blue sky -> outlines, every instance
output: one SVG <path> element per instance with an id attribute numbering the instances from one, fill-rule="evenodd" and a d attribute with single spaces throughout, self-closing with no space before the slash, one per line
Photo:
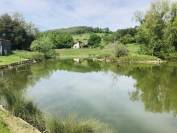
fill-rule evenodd
<path id="1" fill-rule="evenodd" d="M 58 28 L 62 28 L 74 26 L 84 26 L 84 25 L 96 27 L 109 27 L 112 31 L 120 28 L 124 28 L 131 27 L 137 25 L 133 19 L 134 12 L 138 10 L 144 11 L 147 10 L 152 0 L 0 0 L 0 14 L 18 12 L 22 14 L 26 20 L 32 22 L 41 30 L 45 30 Z"/>

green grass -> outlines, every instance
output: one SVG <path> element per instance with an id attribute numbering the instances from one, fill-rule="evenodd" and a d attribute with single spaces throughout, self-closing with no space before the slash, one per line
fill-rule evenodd
<path id="1" fill-rule="evenodd" d="M 134 53 L 138 54 L 140 50 L 140 44 L 127 44 L 127 47 L 130 53 Z"/>
<path id="2" fill-rule="evenodd" d="M 36 52 L 22 51 L 13 51 L 13 54 L 6 56 L 0 56 L 0 66 L 3 65 L 7 65 L 18 62 L 28 60 L 26 59 L 31 59 L 38 58 L 42 56 L 41 54 Z"/>
<path id="3" fill-rule="evenodd" d="M 61 59 L 65 59 L 80 58 L 109 58 L 123 62 L 127 62 L 132 61 L 132 62 L 141 61 L 153 61 L 158 60 L 158 58 L 153 56 L 140 54 L 139 52 L 140 48 L 140 45 L 138 44 L 128 44 L 127 47 L 129 52 L 128 56 L 121 57 L 119 58 L 115 58 L 114 55 L 114 46 L 113 44 L 109 44 L 111 45 L 103 49 L 98 48 L 92 49 L 87 48 L 83 49 L 60 49 L 56 50 L 57 53 Z"/>
<path id="4" fill-rule="evenodd" d="M 69 116 L 69 117 L 63 120 L 56 119 L 52 119 L 48 124 L 48 129 L 50 132 L 51 133 L 113 133 L 113 131 L 108 127 L 109 126 L 105 124 L 100 122 L 100 121 L 92 119 L 86 120 L 79 120 L 76 118 L 72 116 Z"/>
<path id="5" fill-rule="evenodd" d="M 112 50 L 110 49 L 103 49 L 97 48 L 93 49 L 85 48 L 83 49 L 59 49 L 55 51 L 59 54 L 59 56 L 60 58 L 65 59 L 80 58 L 88 58 L 93 57 L 108 56 L 113 55 Z"/>
<path id="6" fill-rule="evenodd" d="M 0 133 L 10 133 L 10 131 L 7 126 L 3 121 L 2 119 L 2 115 L 3 115 L 1 111 L 0 113 Z"/>
<path id="7" fill-rule="evenodd" d="M 65 59 L 82 58 L 108 58 L 121 61 L 126 61 L 124 62 L 131 61 L 151 61 L 158 60 L 158 58 L 153 56 L 145 55 L 139 53 L 140 47 L 140 45 L 138 44 L 128 44 L 127 47 L 129 51 L 129 52 L 128 56 L 123 57 L 116 59 L 114 56 L 114 46 L 115 45 L 111 44 L 102 49 L 100 48 L 88 49 L 90 48 L 78 49 L 58 49 L 56 50 L 57 56 L 61 58 L 61 59 Z M 28 59 L 37 59 L 42 58 L 42 54 L 38 53 L 38 52 L 20 51 L 14 51 L 13 54 L 12 54 L 8 56 L 0 56 L 0 66 L 4 65 L 8 65 L 14 63 L 27 60 Z M 80 36 L 87 36 L 90 34 L 84 34 Z"/>
<path id="8" fill-rule="evenodd" d="M 128 44 L 127 47 L 129 51 L 129 55 L 127 57 L 123 57 L 121 58 L 125 60 L 138 61 L 151 61 L 158 60 L 160 59 L 154 56 L 141 54 L 139 51 L 140 51 L 140 44 Z"/>

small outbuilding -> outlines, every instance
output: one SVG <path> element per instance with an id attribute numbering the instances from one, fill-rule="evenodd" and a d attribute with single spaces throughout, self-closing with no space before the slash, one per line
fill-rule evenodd
<path id="1" fill-rule="evenodd" d="M 9 40 L 1 39 L 0 40 L 0 55 L 7 55 L 11 53 L 11 42 Z"/>
<path id="2" fill-rule="evenodd" d="M 81 48 L 81 44 L 82 44 L 80 41 L 78 42 L 77 43 L 73 45 L 73 49 L 77 49 Z"/>
<path id="3" fill-rule="evenodd" d="M 89 43 L 85 42 L 78 41 L 78 42 L 74 44 L 72 48 L 74 49 L 87 48 L 88 48 L 88 44 Z"/>

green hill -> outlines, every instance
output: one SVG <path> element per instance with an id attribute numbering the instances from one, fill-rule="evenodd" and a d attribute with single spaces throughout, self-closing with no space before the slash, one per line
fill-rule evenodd
<path id="1" fill-rule="evenodd" d="M 91 33 L 108 33 L 112 32 L 108 29 L 110 28 L 101 28 L 95 27 L 97 28 L 85 26 L 75 26 L 77 27 L 73 27 L 65 28 L 57 29 L 45 31 L 46 32 L 64 32 L 72 34 L 76 34 Z"/>

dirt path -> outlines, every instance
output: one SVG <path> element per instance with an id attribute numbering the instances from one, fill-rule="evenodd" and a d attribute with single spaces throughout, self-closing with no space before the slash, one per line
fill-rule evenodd
<path id="1" fill-rule="evenodd" d="M 7 112 L 1 105 L 0 108 L 0 117 L 2 117 L 2 118 L 4 122 L 4 123 L 8 125 L 8 127 L 12 133 L 41 133 L 41 132 L 37 130 L 37 129 L 33 127 L 29 124 L 23 120 L 17 117 L 12 116 L 9 112 Z"/>

